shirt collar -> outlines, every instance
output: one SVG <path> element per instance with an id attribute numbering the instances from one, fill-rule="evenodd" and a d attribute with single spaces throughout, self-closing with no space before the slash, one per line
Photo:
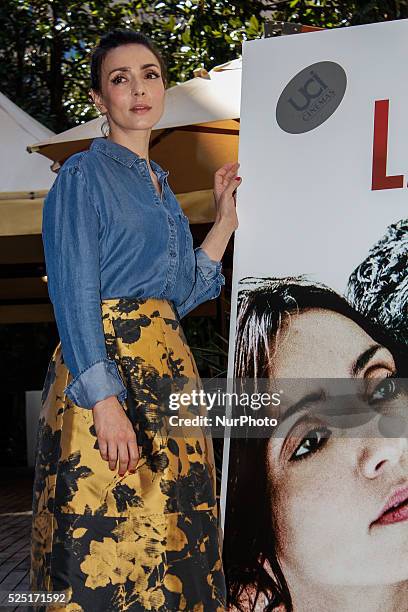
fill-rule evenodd
<path id="1" fill-rule="evenodd" d="M 146 163 L 146 160 L 126 147 L 104 137 L 95 137 L 90 146 L 90 150 L 98 151 L 128 167 L 132 167 L 134 163 Z M 168 176 L 169 172 L 162 169 L 157 163 L 150 159 L 150 165 L 159 177 L 164 176 Z"/>

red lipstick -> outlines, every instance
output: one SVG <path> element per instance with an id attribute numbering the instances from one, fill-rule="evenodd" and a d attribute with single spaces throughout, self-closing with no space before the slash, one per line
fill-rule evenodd
<path id="1" fill-rule="evenodd" d="M 408 487 L 404 487 L 399 489 L 390 496 L 380 513 L 377 519 L 371 525 L 387 525 L 408 520 Z"/>

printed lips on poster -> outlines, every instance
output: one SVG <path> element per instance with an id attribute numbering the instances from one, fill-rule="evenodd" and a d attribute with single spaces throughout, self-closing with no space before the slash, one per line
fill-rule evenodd
<path id="1" fill-rule="evenodd" d="M 228 377 L 258 377 L 257 372 L 271 372 L 271 358 L 278 372 L 290 373 L 285 378 L 306 380 L 357 377 L 369 363 L 377 374 L 376 354 L 383 356 L 380 375 L 394 376 L 393 367 L 400 362 L 394 339 L 408 341 L 407 325 L 408 315 L 408 132 L 406 60 L 408 53 L 408 20 L 389 22 L 244 42 L 243 57 L 239 162 L 243 179 L 237 202 L 239 225 L 235 235 Z M 279 453 L 280 479 L 268 443 L 261 439 L 241 440 L 225 437 L 221 505 L 225 536 L 224 551 L 231 601 L 237 606 L 239 589 L 245 585 L 247 600 L 240 609 L 249 610 L 260 589 L 277 610 L 290 609 L 289 595 L 294 596 L 298 611 L 303 609 L 296 598 L 308 582 L 317 588 L 312 599 L 319 610 L 319 584 L 344 585 L 407 585 L 407 473 L 398 462 L 400 480 L 395 484 L 391 472 L 384 474 L 380 492 L 376 473 L 362 484 L 351 469 L 356 445 L 344 446 L 342 454 L 320 452 L 317 459 L 297 461 L 323 447 L 326 432 L 315 430 L 307 443 Z M 274 282 L 254 300 L 242 289 L 247 281 L 260 290 L 264 276 Z M 370 335 L 373 323 L 381 325 L 385 335 Z M 376 528 L 384 539 L 380 547 L 370 535 Z M 265 507 L 274 508 L 274 521 L 265 519 Z M 353 312 L 343 306 L 344 296 L 353 304 Z M 399 609 L 394 598 L 384 610 Z M 279 560 L 271 543 L 279 544 Z M 360 456 L 369 457 L 369 443 Z M 238 305 L 247 310 L 237 318 Z M 388 394 L 382 389 L 377 396 L 382 400 Z M 386 535 L 392 533 L 399 534 L 394 542 Z M 290 324 L 281 326 L 289 312 Z M 371 506 L 377 496 L 380 509 Z M 350 462 L 342 462 L 348 452 Z M 274 492 L 274 499 L 263 499 Z"/>

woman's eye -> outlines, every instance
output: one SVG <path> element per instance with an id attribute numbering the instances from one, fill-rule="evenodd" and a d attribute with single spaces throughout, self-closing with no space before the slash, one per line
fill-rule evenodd
<path id="1" fill-rule="evenodd" d="M 324 427 L 320 427 L 309 431 L 305 437 L 302 440 L 291 457 L 291 460 L 297 460 L 305 458 L 319 450 L 326 443 L 330 436 L 331 432 L 328 428 Z"/>
<path id="2" fill-rule="evenodd" d="M 389 400 L 395 397 L 399 394 L 399 390 L 396 379 L 391 376 L 389 376 L 384 379 L 377 385 L 372 393 L 369 397 L 368 402 L 369 404 L 373 404 L 384 401 Z"/>
<path id="3" fill-rule="evenodd" d="M 122 82 L 117 80 L 119 79 L 126 78 L 122 75 L 119 75 L 117 76 L 113 79 L 112 78 L 112 83 L 118 84 L 116 83 Z"/>
<path id="4" fill-rule="evenodd" d="M 145 76 L 152 76 L 156 78 L 158 78 L 161 76 L 155 72 L 150 72 Z"/>

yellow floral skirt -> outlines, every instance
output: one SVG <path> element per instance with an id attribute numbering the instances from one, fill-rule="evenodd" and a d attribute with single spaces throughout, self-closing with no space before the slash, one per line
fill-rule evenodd
<path id="1" fill-rule="evenodd" d="M 225 610 L 225 585 L 222 565 L 215 492 L 215 471 L 211 436 L 201 428 L 174 434 L 169 426 L 169 392 L 184 392 L 189 387 L 201 388 L 196 364 L 187 344 L 176 310 L 170 301 L 155 298 L 141 299 L 123 299 L 102 300 L 102 316 L 108 357 L 116 362 L 128 393 L 124 408 L 134 427 L 141 450 L 136 472 L 121 477 L 100 456 L 91 410 L 76 406 L 63 392 L 73 378 L 64 363 L 60 344 L 56 349 L 50 363 L 43 391 L 43 402 L 39 425 L 33 497 L 33 513 L 31 559 L 31 590 L 65 591 L 66 603 L 48 608 L 76 611 L 166 611 L 221 612 Z M 201 405 L 196 414 L 204 413 Z"/>

